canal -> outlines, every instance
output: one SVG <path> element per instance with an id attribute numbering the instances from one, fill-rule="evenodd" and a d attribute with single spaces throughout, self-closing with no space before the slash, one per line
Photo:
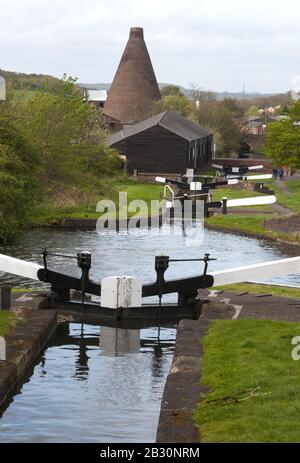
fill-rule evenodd
<path id="1" fill-rule="evenodd" d="M 65 325 L 51 342 L 24 383 L 15 393 L 0 418 L 0 442 L 154 442 L 164 384 L 171 364 L 176 334 L 176 326 L 161 327 L 159 338 L 157 327 L 137 330 L 128 330 L 71 323 Z M 178 225 L 171 233 L 163 228 L 155 230 L 139 229 L 120 232 L 105 232 L 100 235 L 92 231 L 64 231 L 48 229 L 27 232 L 12 246 L 0 248 L 0 252 L 28 260 L 39 261 L 40 250 L 46 246 L 54 252 L 71 254 L 84 250 L 91 250 L 93 260 L 91 278 L 97 281 L 108 275 L 137 275 L 144 281 L 155 280 L 154 255 L 164 253 L 174 258 L 200 257 L 207 251 L 218 260 L 211 263 L 209 269 L 214 270 L 267 261 L 297 255 L 298 249 L 228 233 L 206 230 L 204 240 L 194 238 L 194 226 L 183 229 Z M 173 264 L 166 274 L 166 278 L 194 275 L 202 271 L 202 263 L 185 263 Z M 48 267 L 80 275 L 72 260 L 51 257 Z M 2 274 L 0 281 L 18 286 L 35 287 L 41 284 Z M 300 287 L 300 275 L 278 278 L 272 281 Z M 174 300 L 174 296 L 168 296 L 169 300 Z"/>

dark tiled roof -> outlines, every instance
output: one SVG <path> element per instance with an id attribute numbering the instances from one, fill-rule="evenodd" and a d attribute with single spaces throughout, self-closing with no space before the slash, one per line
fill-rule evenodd
<path id="1" fill-rule="evenodd" d="M 144 131 L 156 126 L 162 127 L 176 134 L 180 137 L 190 142 L 197 139 L 205 138 L 211 135 L 209 131 L 185 118 L 179 114 L 170 110 L 168 110 L 163 112 L 131 126 L 126 127 L 109 137 L 108 142 L 110 146 Z"/>

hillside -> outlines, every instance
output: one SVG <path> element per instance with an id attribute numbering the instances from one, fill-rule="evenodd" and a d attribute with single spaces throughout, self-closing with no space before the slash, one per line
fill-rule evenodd
<path id="1" fill-rule="evenodd" d="M 49 75 L 37 74 L 32 74 L 18 73 L 4 70 L 0 69 L 0 74 L 7 80 L 8 87 L 18 91 L 33 91 L 47 87 L 49 90 L 53 90 L 60 82 L 60 80 L 54 77 Z"/>
<path id="2" fill-rule="evenodd" d="M 256 92 L 251 93 L 235 92 L 212 92 L 216 94 L 217 100 L 223 100 L 224 98 L 241 99 L 251 99 L 255 98 L 272 96 L 273 94 L 262 93 Z M 83 88 L 96 89 L 110 90 L 111 83 L 78 83 L 78 87 L 79 86 Z M 193 99 L 193 89 L 188 89 L 178 85 L 182 93 L 189 99 Z M 158 83 L 160 90 L 171 84 L 167 83 Z"/>

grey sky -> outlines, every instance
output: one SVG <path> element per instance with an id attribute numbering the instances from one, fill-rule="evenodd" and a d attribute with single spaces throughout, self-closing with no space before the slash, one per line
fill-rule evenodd
<path id="1" fill-rule="evenodd" d="M 291 88 L 293 79 L 300 74 L 299 56 L 300 52 L 300 0 L 253 0 L 249 1 L 227 0 L 84 0 L 0 0 L 1 29 L 0 34 L 0 68 L 13 71 L 43 73 L 60 77 L 65 73 L 78 77 L 81 82 L 111 82 L 128 37 L 129 28 L 133 26 L 144 26 L 145 38 L 158 81 L 177 83 L 187 87 L 193 83 L 202 88 L 217 90 L 240 91 L 245 80 L 247 91 L 275 92 L 286 91 Z"/>

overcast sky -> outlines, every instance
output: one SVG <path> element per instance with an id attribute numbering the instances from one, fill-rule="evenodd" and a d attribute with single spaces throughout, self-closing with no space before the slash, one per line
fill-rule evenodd
<path id="1" fill-rule="evenodd" d="M 188 87 L 194 84 L 202 88 L 214 90 L 241 91 L 245 80 L 247 91 L 274 92 L 286 91 L 292 88 L 292 80 L 300 74 L 300 4 L 299 0 L 187 0 L 0 0 L 0 68 L 13 71 L 43 73 L 61 77 L 65 73 L 77 77 L 82 82 L 111 82 L 127 40 L 130 27 L 139 26 L 144 28 L 146 42 L 158 81 L 175 83 Z"/>

